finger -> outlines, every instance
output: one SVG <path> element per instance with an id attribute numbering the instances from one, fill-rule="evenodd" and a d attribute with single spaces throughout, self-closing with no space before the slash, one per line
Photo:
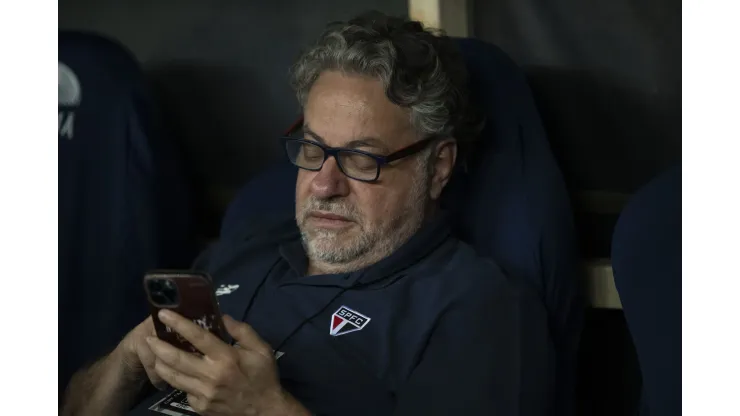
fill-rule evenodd
<path id="1" fill-rule="evenodd" d="M 157 359 L 154 367 L 155 373 L 171 386 L 175 388 L 198 397 L 204 397 L 209 391 L 208 385 L 196 378 L 179 372 L 160 360 Z"/>
<path id="2" fill-rule="evenodd" d="M 205 413 L 205 411 L 204 400 L 192 394 L 188 394 L 187 397 L 187 402 L 188 406 L 189 406 L 199 414 L 201 414 Z"/>
<path id="3" fill-rule="evenodd" d="M 207 373 L 207 368 L 208 364 L 202 359 L 194 354 L 184 351 L 154 337 L 148 337 L 147 342 L 154 356 L 178 372 L 195 377 L 204 377 Z"/>
<path id="4" fill-rule="evenodd" d="M 151 315 L 149 315 L 140 325 L 147 334 L 154 334 L 156 333 L 155 328 L 153 323 L 153 319 Z"/>
<path id="5" fill-rule="evenodd" d="M 243 322 L 239 322 L 227 315 L 224 315 L 223 320 L 226 329 L 229 333 L 238 343 L 240 347 L 246 350 L 257 352 L 264 355 L 272 356 L 272 349 L 259 335 L 251 326 Z"/>
<path id="6" fill-rule="evenodd" d="M 157 374 L 154 369 L 156 357 L 147 344 L 142 342 L 139 342 L 136 347 L 137 354 L 142 365 L 150 381 L 157 389 L 162 390 L 167 387 L 166 383 Z"/>
<path id="7" fill-rule="evenodd" d="M 234 411 L 221 401 L 214 401 L 204 397 L 198 397 L 188 393 L 187 398 L 188 405 L 199 414 L 204 415 L 229 415 Z"/>
<path id="8" fill-rule="evenodd" d="M 217 337 L 208 331 L 202 328 L 191 321 L 170 310 L 162 309 L 159 313 L 160 320 L 182 336 L 200 351 L 204 354 L 212 356 L 228 355 L 232 352 L 231 348 Z"/>
<path id="9" fill-rule="evenodd" d="M 156 329 L 153 322 L 153 317 L 150 315 L 146 322 L 146 327 L 147 335 L 152 336 L 156 336 L 157 334 Z"/>

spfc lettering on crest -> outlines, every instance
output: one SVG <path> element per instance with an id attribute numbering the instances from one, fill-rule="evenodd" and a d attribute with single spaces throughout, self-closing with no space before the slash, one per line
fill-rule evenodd
<path id="1" fill-rule="evenodd" d="M 364 315 L 345 306 L 341 306 L 336 312 L 332 314 L 330 325 L 330 335 L 334 336 L 338 336 L 361 330 L 370 322 L 371 318 Z"/>

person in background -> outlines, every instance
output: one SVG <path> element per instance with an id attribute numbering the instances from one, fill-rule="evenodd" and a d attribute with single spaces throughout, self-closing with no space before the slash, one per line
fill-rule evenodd
<path id="1" fill-rule="evenodd" d="M 461 152 L 470 149 L 481 125 L 470 107 L 465 65 L 453 39 L 426 31 L 419 22 L 371 13 L 331 26 L 292 68 L 292 85 L 303 108 L 303 125 L 283 140 L 289 160 L 298 167 L 295 218 L 259 218 L 247 223 L 236 238 L 222 240 L 202 255 L 193 268 L 209 272 L 217 283 L 228 289 L 219 298 L 226 327 L 238 344 L 229 345 L 173 312 L 161 314 L 162 321 L 193 343 L 204 356 L 191 355 L 155 338 L 151 317 L 132 330 L 110 354 L 77 374 L 69 385 L 63 415 L 150 415 L 149 407 L 167 397 L 187 396 L 187 406 L 202 415 L 546 415 L 551 408 L 555 362 L 545 308 L 536 294 L 453 236 L 438 202 Z M 176 391 L 153 392 L 151 385 Z"/>

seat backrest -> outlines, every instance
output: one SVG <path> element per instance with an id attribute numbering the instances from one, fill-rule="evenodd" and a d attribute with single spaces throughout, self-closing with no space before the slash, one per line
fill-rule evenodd
<path id="1" fill-rule="evenodd" d="M 579 258 L 572 210 L 564 180 L 552 152 L 529 86 L 522 70 L 498 47 L 480 40 L 467 38 L 458 40 L 468 68 L 473 102 L 484 115 L 486 123 L 474 152 L 469 153 L 466 171 L 461 163 L 443 195 L 443 204 L 453 215 L 457 236 L 472 245 L 478 253 L 494 259 L 508 275 L 525 280 L 537 289 L 548 309 L 552 338 L 559 356 L 557 376 L 559 389 L 554 400 L 555 414 L 571 414 L 574 406 L 576 360 L 584 310 L 579 291 Z"/>
<path id="2" fill-rule="evenodd" d="M 612 242 L 612 264 L 615 281 L 627 323 L 637 354 L 643 381 L 643 404 L 647 406 L 650 415 L 672 415 L 681 413 L 681 347 L 682 214 L 681 167 L 678 166 L 663 173 L 639 190 L 631 199 L 622 212 L 614 230 Z"/>
<path id="3" fill-rule="evenodd" d="M 71 373 L 85 362 L 102 355 L 148 314 L 142 284 L 143 273 L 148 269 L 163 267 L 188 267 L 193 257 L 190 204 L 186 183 L 180 169 L 177 153 L 158 124 L 142 73 L 133 57 L 119 44 L 96 35 L 70 32 L 59 32 L 59 268 L 60 389 L 64 388 Z"/>
<path id="4" fill-rule="evenodd" d="M 458 237 L 472 245 L 481 254 L 493 258 L 508 274 L 525 280 L 537 288 L 549 310 L 553 340 L 562 359 L 563 371 L 559 372 L 559 386 L 564 390 L 558 393 L 558 408 L 567 413 L 572 404 L 576 354 L 582 320 L 583 307 L 578 294 L 578 254 L 570 202 L 560 170 L 553 156 L 530 90 L 522 71 L 505 53 L 495 46 L 476 39 L 460 39 L 459 44 L 468 66 L 473 101 L 486 118 L 486 125 L 475 150 L 465 162 L 459 163 L 451 181 L 443 194 L 443 206 L 451 212 Z M 222 224 L 222 235 L 227 236 L 245 222 L 259 218 L 261 214 L 281 212 L 293 216 L 296 169 L 284 161 L 249 182 L 230 206 Z M 267 188 L 271 190 L 269 199 L 265 197 Z"/>
<path id="5" fill-rule="evenodd" d="M 551 311 L 563 319 L 555 326 L 566 327 L 570 318 L 580 307 L 576 301 L 578 256 L 571 206 L 562 175 L 553 155 L 523 71 L 497 46 L 475 39 L 459 39 L 460 45 L 469 70 L 472 99 L 485 118 L 486 123 L 474 152 L 470 152 L 467 162 L 468 169 L 463 171 L 461 163 L 443 195 L 443 205 L 455 215 L 457 236 L 474 246 L 479 253 L 494 258 L 508 274 L 525 278 L 537 288 Z"/>

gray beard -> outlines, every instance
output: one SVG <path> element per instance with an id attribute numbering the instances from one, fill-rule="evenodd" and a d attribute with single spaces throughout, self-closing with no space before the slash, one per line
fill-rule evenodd
<path id="1" fill-rule="evenodd" d="M 304 248 L 311 263 L 325 264 L 335 273 L 354 271 L 375 263 L 388 256 L 400 247 L 419 230 L 425 218 L 425 213 L 429 204 L 429 186 L 430 176 L 426 164 L 420 164 L 420 169 L 400 213 L 389 222 L 380 227 L 369 228 L 360 221 L 357 222 L 362 228 L 360 234 L 341 245 L 337 245 L 338 237 L 344 231 L 322 230 L 306 232 L 302 219 L 298 221 Z M 311 199 L 303 208 L 298 218 L 305 219 L 308 212 L 315 210 L 324 210 L 356 220 L 362 219 L 362 215 L 357 210 L 338 201 Z"/>
<path id="2" fill-rule="evenodd" d="M 307 233 L 301 232 L 303 245 L 309 259 L 314 260 L 333 265 L 339 265 L 351 262 L 367 253 L 373 245 L 372 241 L 366 233 L 360 234 L 351 244 L 347 244 L 340 246 L 336 245 L 337 236 L 335 232 L 321 230 L 314 233 L 313 238 L 309 237 Z M 334 247 L 330 249 L 326 249 L 323 247 Z"/>

